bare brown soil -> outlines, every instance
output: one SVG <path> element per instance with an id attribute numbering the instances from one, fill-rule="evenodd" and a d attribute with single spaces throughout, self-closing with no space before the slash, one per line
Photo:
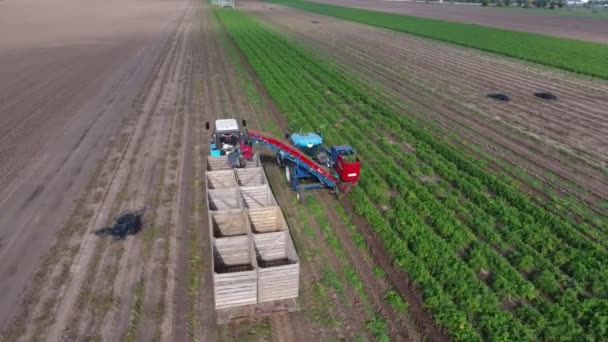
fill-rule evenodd
<path id="1" fill-rule="evenodd" d="M 588 79 L 532 65 L 431 41 L 274 5 L 272 9 L 262 3 L 246 2 L 246 8 L 298 40 L 335 59 L 337 66 L 347 73 L 354 73 L 378 85 L 394 98 L 402 99 L 409 106 L 398 108 L 427 121 L 433 121 L 484 149 L 515 167 L 523 168 L 532 176 L 565 192 L 569 192 L 592 206 L 601 205 L 608 197 L 608 186 L 605 163 L 608 158 L 605 148 L 608 123 L 605 113 L 605 104 L 608 100 L 608 83 L 601 81 Z M 559 101 L 549 102 L 536 98 L 533 93 L 539 89 L 550 91 L 559 96 Z M 508 103 L 500 103 L 485 96 L 494 92 L 508 93 L 512 100 Z M 549 176 L 546 171 L 550 171 L 557 176 Z"/>
<path id="2" fill-rule="evenodd" d="M 550 15 L 520 11 L 511 11 L 507 9 L 470 5 L 446 4 L 435 4 L 419 3 L 411 1 L 339 0 L 320 0 L 316 2 L 350 7 L 354 7 L 378 11 L 466 23 L 544 34 L 576 39 L 593 41 L 603 43 L 608 43 L 608 22 L 604 19 L 584 17 Z"/>
<path id="3" fill-rule="evenodd" d="M 71 241 L 64 251 L 53 250 L 55 257 L 42 261 L 42 257 L 47 254 L 60 228 L 67 224 L 77 198 L 91 177 L 104 180 L 109 185 L 112 166 L 96 167 L 111 137 L 138 117 L 130 108 L 154 67 L 168 36 L 184 8 L 186 1 L 155 1 L 151 2 L 129 1 L 1 1 L 0 4 L 0 69 L 0 255 L 3 261 L 0 267 L 3 277 L 0 287 L 0 326 L 3 330 L 14 319 L 24 295 L 39 286 L 38 281 L 69 277 L 70 273 L 85 270 L 73 265 L 59 263 L 59 254 L 80 253 L 82 241 Z M 78 217 L 103 224 L 109 208 L 100 216 L 94 204 L 112 195 L 92 182 L 87 191 L 91 194 L 86 203 L 81 200 Z M 93 226 L 82 226 L 74 218 L 59 239 L 68 239 L 71 233 L 80 234 Z M 44 290 L 38 292 L 38 298 L 26 297 L 26 302 L 55 297 L 57 293 Z M 111 163 L 118 164 L 119 150 L 108 148 L 105 154 Z M 113 147 L 122 144 L 130 132 L 123 130 L 125 135 L 113 138 Z M 32 280 L 40 266 L 50 272 L 45 276 L 41 272 Z M 56 262 L 62 268 L 52 270 Z M 36 319 L 44 320 L 53 318 L 45 316 Z"/>

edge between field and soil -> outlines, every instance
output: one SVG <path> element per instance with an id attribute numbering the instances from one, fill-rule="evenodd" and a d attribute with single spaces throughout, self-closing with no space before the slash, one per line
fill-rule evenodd
<path id="1" fill-rule="evenodd" d="M 526 32 L 521 32 L 484 26 L 382 12 L 363 9 L 339 6 L 299 0 L 263 0 L 269 2 L 317 13 L 420 36 L 516 58 L 585 75 L 608 79 L 608 64 L 604 62 L 608 59 L 608 45 L 604 44 Z"/>

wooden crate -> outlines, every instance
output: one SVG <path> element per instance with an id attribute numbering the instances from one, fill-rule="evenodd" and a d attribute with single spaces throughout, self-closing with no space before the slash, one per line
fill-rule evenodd
<path id="1" fill-rule="evenodd" d="M 238 169 L 236 170 L 238 185 L 241 186 L 255 186 L 264 185 L 268 184 L 264 171 L 264 169 L 260 167 L 250 168 Z"/>
<path id="2" fill-rule="evenodd" d="M 218 309 L 244 305 L 248 305 L 257 303 L 257 265 L 255 254 L 250 236 L 246 236 L 226 237 L 225 238 L 213 239 L 213 256 L 212 260 L 214 273 L 213 277 L 215 301 L 215 308 Z"/>
<path id="3" fill-rule="evenodd" d="M 207 189 L 216 189 L 231 188 L 235 188 L 237 185 L 235 174 L 233 170 L 220 170 L 218 171 L 210 171 L 206 172 L 206 181 Z"/>
<path id="4" fill-rule="evenodd" d="M 207 156 L 206 161 L 206 169 L 207 171 L 228 170 L 232 170 L 232 167 L 228 164 L 228 160 L 227 156 L 223 155 L 225 156 Z"/>
<path id="5" fill-rule="evenodd" d="M 245 160 L 245 168 L 252 168 L 261 167 L 261 162 L 258 154 L 253 155 L 253 156 L 251 160 Z"/>
<path id="6" fill-rule="evenodd" d="M 280 207 L 276 206 L 270 207 L 249 209 L 247 213 L 250 227 L 252 232 L 257 234 L 262 233 L 282 231 L 286 231 L 288 227 Z"/>
<path id="7" fill-rule="evenodd" d="M 241 197 L 245 208 L 256 208 L 263 207 L 276 206 L 277 204 L 273 194 L 268 185 L 263 185 L 259 186 L 240 187 Z"/>
<path id="8" fill-rule="evenodd" d="M 230 189 L 207 189 L 208 197 L 208 207 L 210 211 L 219 211 L 226 210 L 243 209 L 243 201 L 238 188 L 234 188 Z"/>
<path id="9" fill-rule="evenodd" d="M 259 234 L 253 234 L 254 244 L 258 266 L 258 302 L 264 302 L 298 297 L 299 287 L 299 260 L 294 246 L 288 231 L 278 232 Z"/>
<path id="10" fill-rule="evenodd" d="M 231 210 L 227 211 L 209 211 L 209 222 L 211 226 L 212 234 L 214 238 L 218 238 L 241 235 L 247 235 L 250 231 L 248 214 L 242 210 Z"/>
<path id="11" fill-rule="evenodd" d="M 290 308 L 295 309 L 297 305 L 284 305 L 280 303 L 289 303 L 296 304 L 299 288 L 299 261 L 284 216 L 273 195 L 262 167 L 257 156 L 251 161 L 246 161 L 246 169 L 232 169 L 228 164 L 226 156 L 207 158 L 207 170 L 205 175 L 209 224 L 208 228 L 212 245 L 211 256 L 216 314 L 227 321 L 235 317 L 242 317 L 244 313 L 274 312 Z"/>

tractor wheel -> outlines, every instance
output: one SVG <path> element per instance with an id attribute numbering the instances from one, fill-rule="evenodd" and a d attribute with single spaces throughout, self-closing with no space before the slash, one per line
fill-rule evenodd
<path id="1" fill-rule="evenodd" d="M 286 166 L 285 169 L 286 178 L 288 183 L 291 184 L 291 168 L 290 166 Z"/>
<path id="2" fill-rule="evenodd" d="M 283 164 L 279 153 L 277 153 L 276 156 L 276 162 L 279 168 L 282 168 L 283 166 Z"/>
<path id="3" fill-rule="evenodd" d="M 305 191 L 302 187 L 298 187 L 296 194 L 296 196 L 297 200 L 301 203 L 304 203 L 306 198 L 306 194 L 303 192 Z"/>

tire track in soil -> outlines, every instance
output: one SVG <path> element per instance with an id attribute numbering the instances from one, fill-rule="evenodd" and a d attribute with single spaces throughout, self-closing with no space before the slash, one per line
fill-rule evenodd
<path id="1" fill-rule="evenodd" d="M 23 167 L 29 160 L 33 160 L 32 156 L 38 155 L 42 143 L 48 139 L 48 132 L 47 128 L 55 124 L 61 124 L 65 119 L 61 117 L 56 117 L 52 115 L 59 107 L 63 111 L 69 112 L 71 108 L 76 108 L 79 101 L 77 97 L 70 101 L 64 101 L 61 95 L 78 93 L 80 97 L 85 97 L 92 82 L 83 78 L 81 74 L 102 75 L 108 72 L 103 65 L 83 65 L 76 71 L 70 65 L 58 70 L 70 76 L 62 78 L 61 82 L 54 85 L 59 91 L 46 95 L 41 98 L 35 93 L 28 97 L 31 101 L 26 105 L 25 109 L 20 107 L 19 113 L 25 112 L 29 114 L 18 117 L 11 125 L 2 126 L 5 130 L 0 136 L 0 186 L 6 187 L 19 172 L 23 172 Z M 11 107 L 6 107 L 6 111 L 0 111 L 0 116 L 12 119 Z M 24 143 L 24 136 L 34 137 Z M 37 90 L 36 85 L 30 88 Z M 20 99 L 24 95 L 20 94 Z"/>
<path id="2" fill-rule="evenodd" d="M 348 232 L 347 227 L 343 224 L 332 225 L 333 231 L 341 242 L 349 259 L 349 265 L 353 267 L 363 282 L 374 307 L 381 315 L 387 319 L 392 336 L 397 340 L 422 341 L 421 331 L 424 332 L 424 336 L 429 337 L 434 341 L 445 341 L 449 340 L 443 332 L 432 324 L 432 317 L 428 312 L 415 311 L 416 315 L 408 314 L 405 320 L 389 305 L 384 301 L 384 295 L 390 288 L 396 288 L 393 279 L 389 279 L 384 283 L 373 276 L 374 259 L 368 252 L 374 250 L 377 245 L 373 244 L 374 248 L 370 247 L 366 252 L 362 252 L 353 242 L 352 238 Z M 319 193 L 316 197 L 325 208 L 331 208 L 337 200 L 333 195 L 326 193 Z M 342 220 L 335 211 L 326 209 L 326 213 L 332 222 L 341 222 Z M 358 221 L 356 225 L 359 232 L 372 229 L 364 221 Z M 341 199 L 339 204 L 347 207 L 351 204 L 345 199 Z M 425 321 L 413 319 L 419 315 L 425 315 Z M 350 217 L 356 220 L 353 212 L 349 210 Z M 396 273 L 396 269 L 382 268 Z M 374 241 L 368 238 L 373 243 Z"/>
<path id="3" fill-rule="evenodd" d="M 255 12 L 258 15 L 280 26 L 284 29 L 289 28 L 296 31 L 295 34 L 299 37 L 303 37 L 317 47 L 321 47 L 335 57 L 339 57 L 346 67 L 353 67 L 362 71 L 366 78 L 386 81 L 388 79 L 398 96 L 406 96 L 409 101 L 414 101 L 420 103 L 427 108 L 432 104 L 437 108 L 436 99 L 429 99 L 422 103 L 418 98 L 421 96 L 425 98 L 425 90 L 414 91 L 410 88 L 403 88 L 405 83 L 410 82 L 404 78 L 398 79 L 387 77 L 385 72 L 378 73 L 378 70 L 372 70 L 370 66 L 370 55 L 374 54 L 376 50 L 372 49 L 363 53 L 364 57 L 362 61 L 351 61 L 352 57 L 356 56 L 353 52 L 354 49 L 350 48 L 349 43 L 343 43 L 345 38 L 337 39 L 331 39 L 323 36 L 334 34 L 325 28 L 321 34 L 317 29 L 311 29 L 308 19 L 314 18 L 311 16 L 307 18 L 306 14 L 299 13 L 294 10 L 285 10 L 287 17 L 283 17 L 276 15 L 277 11 L 273 11 L 271 16 L 267 14 Z M 597 170 L 592 174 L 578 172 L 581 168 L 577 166 L 578 170 L 570 172 L 560 167 L 560 162 L 555 159 L 546 163 L 556 169 L 562 177 L 575 178 L 588 189 L 595 192 L 598 196 L 597 187 L 602 184 L 601 176 L 593 176 L 593 174 L 597 174 Z M 348 28 L 349 34 L 358 35 L 354 40 L 370 44 L 374 44 L 371 39 L 362 39 L 367 31 L 378 31 L 359 25 L 340 22 L 330 27 L 333 27 L 340 32 Z M 540 164 L 534 160 L 539 156 L 545 155 L 546 151 L 538 151 L 538 149 L 529 145 L 527 145 L 514 153 L 519 153 L 523 155 L 529 155 L 529 150 L 536 151 L 535 157 L 529 156 L 527 158 L 529 162 Z M 453 121 L 454 108 L 441 108 L 434 111 L 453 112 L 442 115 L 446 118 Z M 489 139 L 493 140 L 497 137 L 504 135 L 504 131 L 495 131 Z M 512 139 L 508 140 L 502 139 L 503 146 L 511 146 L 516 145 Z M 335 44 L 347 46 L 340 51 L 334 47 Z M 393 44 L 389 47 L 396 49 L 404 44 Z M 392 37 L 390 33 L 381 32 L 377 33 Z M 297 20 L 300 16 L 307 19 L 301 19 L 301 24 Z M 329 18 L 326 22 L 333 23 Z M 254 7 L 249 2 L 247 6 Z M 378 60 L 378 55 L 377 57 L 371 60 Z M 466 118 L 466 113 L 461 115 Z M 590 179 L 595 181 L 590 184 Z M 306 34 L 313 34 L 310 37 Z"/>
<path id="4" fill-rule="evenodd" d="M 190 66 L 186 72 L 187 82 L 183 82 L 185 120 L 184 125 L 184 133 L 182 138 L 179 164 L 178 168 L 179 172 L 176 181 L 178 188 L 176 200 L 172 209 L 172 216 L 171 220 L 175 225 L 175 233 L 170 235 L 168 257 L 165 275 L 167 282 L 163 298 L 165 313 L 160 324 L 160 340 L 166 341 L 175 339 L 175 332 L 174 328 L 180 316 L 175 310 L 177 298 L 182 298 L 186 296 L 184 292 L 176 293 L 180 279 L 180 275 L 184 268 L 185 264 L 180 264 L 178 259 L 179 251 L 185 248 L 183 240 L 187 233 L 187 228 L 192 224 L 191 219 L 194 182 L 193 173 L 193 153 L 195 146 L 193 137 L 194 123 L 200 115 L 200 110 L 196 103 L 197 94 L 193 94 L 194 88 L 194 81 L 199 60 L 197 55 L 200 51 L 196 48 L 200 46 L 199 25 L 200 11 L 198 6 L 194 5 L 191 22 L 190 32 L 187 43 L 190 48 L 188 60 Z"/>
<path id="5" fill-rule="evenodd" d="M 150 208 L 152 200 L 158 195 L 163 170 L 159 166 L 159 158 L 165 154 L 168 137 L 163 132 L 171 132 L 172 116 L 167 115 L 174 103 L 175 91 L 169 81 L 180 60 L 181 33 L 183 29 L 184 18 L 181 18 L 182 24 L 176 33 L 164 71 L 159 80 L 158 93 L 149 96 L 143 108 L 144 112 L 151 113 L 142 132 L 146 133 L 138 142 L 138 148 L 129 160 L 130 172 L 126 187 L 122 193 L 125 198 L 126 209 L 130 209 L 148 206 L 147 214 L 144 220 L 148 222 L 146 229 L 136 238 L 129 238 L 122 243 L 113 245 L 104 251 L 100 258 L 110 272 L 100 272 L 92 290 L 84 289 L 85 296 L 83 300 L 87 300 L 88 290 L 95 295 L 88 298 L 89 308 L 84 315 L 75 315 L 72 321 L 77 330 L 76 336 L 88 336 L 87 332 L 93 332 L 97 335 L 102 334 L 106 340 L 108 333 L 120 334 L 127 326 L 129 311 L 134 299 L 130 292 L 134 287 L 145 249 L 146 235 L 155 230 L 155 221 L 154 207 Z M 113 258 L 117 253 L 121 259 Z M 101 327 L 110 325 L 110 329 Z M 108 303 L 97 303 L 101 300 Z"/>
<path id="6" fill-rule="evenodd" d="M 94 170 L 89 182 L 76 203 L 76 208 L 74 213 L 66 224 L 58 233 L 57 241 L 46 256 L 38 272 L 35 276 L 35 286 L 27 292 L 20 311 L 10 327 L 3 332 L 3 336 L 12 336 L 10 340 L 16 340 L 18 335 L 24 340 L 38 339 L 40 335 L 44 333 L 48 325 L 55 319 L 54 312 L 73 272 L 79 271 L 73 263 L 75 258 L 82 252 L 81 244 L 84 234 L 88 232 L 88 227 L 95 227 L 90 220 L 98 218 L 102 200 L 108 197 L 116 197 L 113 192 L 108 193 L 108 185 L 118 171 L 118 162 L 125 154 L 138 123 L 142 121 L 140 111 L 134 108 L 123 120 L 121 133 L 111 139 L 105 150 L 103 159 Z M 132 67 L 127 72 L 113 88 L 113 93 L 106 105 L 111 106 L 117 96 L 125 96 L 119 92 L 124 88 L 127 81 L 139 66 Z M 143 95 L 148 91 L 151 86 L 152 80 L 148 78 L 142 90 L 133 102 L 134 106 L 141 104 Z M 159 45 L 150 48 L 159 52 L 149 52 L 160 61 L 166 52 L 161 51 L 162 45 L 162 39 Z M 102 215 L 111 215 L 118 207 L 112 206 L 109 212 Z M 155 67 L 158 71 L 159 63 Z M 98 216 L 94 216 L 97 210 Z M 116 203 L 123 201 L 119 199 Z"/>
<path id="7" fill-rule="evenodd" d="M 98 227 L 109 221 L 109 215 L 113 212 L 112 205 L 119 196 L 119 189 L 123 187 L 127 178 L 128 165 L 137 145 L 143 135 L 142 128 L 149 115 L 136 109 L 118 139 L 120 146 L 124 146 L 124 151 L 107 156 L 103 168 L 102 175 L 111 177 L 110 179 L 104 178 L 100 181 L 94 196 L 97 203 L 96 207 L 87 214 L 94 221 L 87 223 L 86 227 Z M 90 234 L 84 237 L 84 243 L 78 243 L 81 236 L 71 237 L 74 248 L 79 248 L 72 258 L 79 262 L 72 265 L 72 273 L 68 283 L 55 283 L 53 286 L 62 288 L 57 294 L 59 302 L 58 306 L 51 310 L 55 311 L 54 323 L 50 328 L 47 337 L 53 339 L 63 334 L 64 327 L 70 316 L 72 308 L 76 309 L 73 305 L 76 301 L 79 290 L 87 270 L 85 265 L 89 265 L 97 244 L 97 239 Z M 65 260 L 62 264 L 64 268 L 73 263 Z M 166 51 L 160 56 L 166 56 Z M 146 89 L 153 86 L 149 84 Z M 161 57 L 161 61 L 167 58 Z"/>
<path id="8" fill-rule="evenodd" d="M 26 308 L 18 317 L 5 335 L 12 336 L 16 331 L 20 335 L 24 334 L 38 336 L 45 331 L 49 322 L 55 319 L 54 313 L 57 309 L 58 301 L 65 290 L 68 282 L 73 274 L 77 270 L 73 260 L 82 252 L 81 243 L 84 235 L 91 232 L 79 229 L 79 227 L 93 227 L 92 220 L 99 217 L 94 214 L 99 211 L 104 198 L 115 197 L 115 192 L 109 192 L 107 186 L 116 176 L 119 160 L 126 152 L 133 133 L 138 122 L 138 113 L 133 112 L 128 119 L 123 120 L 124 125 L 118 138 L 113 138 L 106 150 L 104 161 L 98 168 L 90 183 L 78 203 L 78 207 L 69 222 L 59 233 L 57 245 L 53 246 L 40 271 L 36 274 L 37 286 L 31 293 L 27 294 L 22 307 Z M 27 323 L 26 319 L 37 323 Z M 24 340 L 31 340 L 27 336 Z M 26 324 L 28 328 L 23 327 Z"/>
<path id="9" fill-rule="evenodd" d="M 183 69 L 184 53 L 185 48 L 184 35 L 186 35 L 189 18 L 185 13 L 180 32 L 177 39 L 177 58 L 167 76 L 164 104 L 158 115 L 172 117 L 170 127 L 161 130 L 169 133 L 163 144 L 164 151 L 161 158 L 157 161 L 161 169 L 152 196 L 153 207 L 151 208 L 153 221 L 148 228 L 148 232 L 144 232 L 143 254 L 134 254 L 139 259 L 131 265 L 132 270 L 124 268 L 123 277 L 127 277 L 126 282 L 122 277 L 118 277 L 114 287 L 121 289 L 134 289 L 136 297 L 129 296 L 128 304 L 122 304 L 119 311 L 114 313 L 114 318 L 106 320 L 103 329 L 106 336 L 114 336 L 115 340 L 123 336 L 145 340 L 152 340 L 153 336 L 160 333 L 160 326 L 156 320 L 160 320 L 165 313 L 161 298 L 164 294 L 166 281 L 165 258 L 168 254 L 168 236 L 174 233 L 174 225 L 168 219 L 169 212 L 167 206 L 175 203 L 174 181 L 176 177 L 173 166 L 177 167 L 177 160 L 179 153 L 174 149 L 175 137 L 180 135 L 183 128 L 183 109 L 180 104 L 181 99 L 179 94 L 184 93 L 179 87 L 186 82 L 181 75 L 186 74 Z M 126 321 L 124 317 L 131 317 L 129 328 L 116 332 L 114 327 L 122 321 Z M 141 336 L 142 331 L 146 336 Z"/>
<path id="10" fill-rule="evenodd" d="M 330 316 L 322 319 L 334 319 L 342 324 L 333 327 L 337 330 L 331 331 L 312 323 L 318 318 L 313 317 L 314 306 L 320 303 L 314 303 L 315 298 L 308 298 L 304 295 L 311 292 L 314 284 L 321 282 L 322 276 L 322 267 L 326 265 L 327 257 L 326 249 L 320 251 L 318 245 L 324 246 L 323 242 L 319 242 L 306 236 L 302 230 L 306 224 L 311 226 L 315 224 L 309 217 L 302 217 L 297 211 L 298 203 L 293 201 L 293 194 L 290 188 L 286 187 L 283 172 L 275 166 L 266 164 L 264 168 L 267 176 L 272 186 L 272 190 L 278 203 L 282 208 L 284 215 L 290 226 L 290 231 L 300 258 L 300 295 L 299 302 L 302 308 L 300 313 L 290 313 L 288 317 L 302 315 L 304 319 L 303 327 L 301 320 L 293 319 L 290 324 L 299 335 L 294 339 L 289 339 L 288 332 L 281 326 L 285 323 L 275 315 L 271 316 L 271 323 L 272 333 L 275 341 L 296 341 L 345 339 L 345 334 L 350 333 L 350 338 L 354 340 L 352 328 L 345 327 L 351 320 L 336 293 L 330 288 L 332 296 L 327 299 L 332 301 Z M 304 257 L 303 253 L 313 253 L 308 260 Z"/>
<path id="11" fill-rule="evenodd" d="M 191 112 L 186 111 L 191 99 L 192 49 L 193 44 L 192 19 L 198 17 L 191 13 L 188 18 L 189 24 L 184 45 L 187 49 L 186 54 L 181 58 L 184 62 L 178 83 L 182 87 L 179 90 L 180 102 L 177 119 L 177 128 L 172 136 L 170 159 L 167 163 L 166 177 L 163 188 L 168 189 L 165 204 L 165 213 L 159 213 L 158 218 L 167 222 L 163 225 L 165 232 L 157 240 L 154 247 L 154 257 L 150 266 L 145 265 L 148 271 L 143 282 L 150 287 L 144 290 L 144 321 L 140 324 L 138 340 L 152 340 L 162 336 L 163 319 L 168 315 L 168 302 L 173 294 L 174 280 L 170 275 L 170 270 L 179 266 L 171 262 L 171 249 L 176 247 L 176 237 L 186 221 L 182 218 L 190 211 L 191 205 L 184 205 L 192 195 L 191 161 L 188 156 L 192 146 L 189 142 L 190 132 L 189 124 Z M 158 252 L 158 244 L 165 246 L 161 256 Z M 173 195 L 172 186 L 177 189 Z M 149 307 L 147 315 L 145 310 L 148 305 Z"/>

